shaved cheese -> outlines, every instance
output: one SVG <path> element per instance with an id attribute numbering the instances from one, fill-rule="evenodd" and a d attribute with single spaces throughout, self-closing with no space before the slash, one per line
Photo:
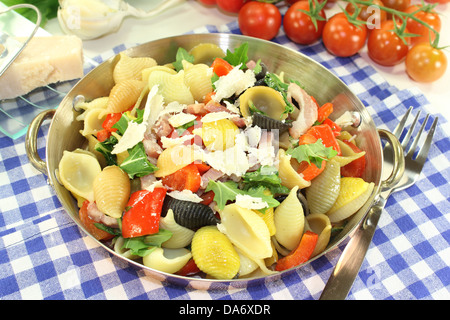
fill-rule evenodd
<path id="1" fill-rule="evenodd" d="M 204 116 L 202 117 L 201 122 L 204 123 L 212 122 L 224 119 L 229 119 L 235 117 L 239 117 L 239 115 L 237 114 L 232 114 L 228 112 L 224 111 L 220 111 L 218 112 L 214 112 L 208 113 Z"/>
<path id="2" fill-rule="evenodd" d="M 194 135 L 187 135 L 183 136 L 176 138 L 161 137 L 162 147 L 165 149 L 178 145 L 182 144 L 186 141 L 188 141 L 195 137 Z"/>
<path id="3" fill-rule="evenodd" d="M 267 202 L 262 200 L 262 198 L 258 197 L 253 197 L 249 195 L 236 194 L 236 204 L 241 207 L 249 209 L 253 209 L 257 210 L 262 209 L 268 207 L 268 203 Z"/>
<path id="4" fill-rule="evenodd" d="M 193 121 L 196 119 L 196 115 L 184 113 L 178 113 L 169 118 L 168 120 L 171 125 L 176 128 L 181 126 L 185 124 Z"/>
<path id="5" fill-rule="evenodd" d="M 179 200 L 188 201 L 192 202 L 199 203 L 203 201 L 203 199 L 201 198 L 196 194 L 189 190 L 185 190 L 181 191 L 173 191 L 166 194 L 172 197 Z"/>
<path id="6" fill-rule="evenodd" d="M 240 66 L 236 66 L 226 75 L 220 77 L 214 84 L 216 88 L 215 91 L 216 92 L 212 97 L 213 101 L 219 102 L 223 99 L 233 96 L 234 94 L 238 95 L 248 88 L 254 85 L 256 78 L 254 72 L 248 68 L 245 72 L 240 70 Z"/>

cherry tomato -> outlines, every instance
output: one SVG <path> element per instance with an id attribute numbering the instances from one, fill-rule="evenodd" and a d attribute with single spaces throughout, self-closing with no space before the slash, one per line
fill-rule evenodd
<path id="1" fill-rule="evenodd" d="M 282 19 L 281 14 L 277 7 L 274 4 L 252 1 L 245 4 L 239 12 L 238 18 L 239 28 L 244 35 L 255 37 L 267 40 L 273 39 L 277 34 L 280 28 Z"/>
<path id="2" fill-rule="evenodd" d="M 450 2 L 450 0 L 425 0 L 426 2 L 433 3 L 438 3 L 442 4 Z"/>
<path id="3" fill-rule="evenodd" d="M 214 5 L 216 4 L 216 0 L 198 0 L 199 2 L 205 5 Z"/>
<path id="4" fill-rule="evenodd" d="M 403 11 L 410 6 L 411 0 L 382 0 L 384 5 L 389 8 L 391 8 L 399 11 Z M 388 19 L 390 19 L 391 18 L 391 14 L 388 14 Z"/>
<path id="5" fill-rule="evenodd" d="M 217 6 L 221 9 L 226 12 L 233 13 L 238 13 L 243 6 L 246 1 L 247 0 L 216 0 Z"/>
<path id="6" fill-rule="evenodd" d="M 340 57 L 348 57 L 354 55 L 364 46 L 367 35 L 367 29 L 365 25 L 357 26 L 350 23 L 344 13 L 340 12 L 329 19 L 325 25 L 322 36 L 325 47 L 333 54 Z"/>
<path id="7" fill-rule="evenodd" d="M 341 168 L 341 175 L 345 177 L 362 177 L 363 174 L 365 170 L 366 162 L 365 156 L 363 156 L 359 158 L 354 160 L 348 164 L 342 167 Z M 343 140 L 343 142 L 349 146 L 355 153 L 359 153 L 362 152 L 354 143 L 350 142 L 347 140 Z"/>
<path id="8" fill-rule="evenodd" d="M 424 25 L 408 17 L 407 22 L 407 29 L 412 33 L 420 35 L 419 37 L 411 37 L 411 44 L 413 45 L 420 42 L 432 42 L 436 37 L 435 33 Z M 424 11 L 420 11 L 413 15 L 416 18 L 426 23 L 434 30 L 440 33 L 441 27 L 441 20 L 438 14 L 434 11 L 430 11 L 428 12 Z M 406 13 L 411 13 L 416 11 L 422 7 L 421 5 L 412 5 L 405 10 Z"/>
<path id="9" fill-rule="evenodd" d="M 432 82 L 437 80 L 443 76 L 447 67 L 447 58 L 445 54 L 442 50 L 434 48 L 427 42 L 415 44 L 409 51 L 405 61 L 407 74 L 414 80 L 420 82 Z"/>
<path id="10" fill-rule="evenodd" d="M 356 4 L 357 7 L 361 9 L 361 10 L 358 16 L 361 20 L 365 21 L 374 25 L 378 27 L 381 23 L 387 19 L 387 15 L 386 11 L 372 7 L 372 5 L 376 5 L 380 7 L 385 6 L 381 0 L 373 0 L 371 6 L 360 4 Z M 353 3 L 348 3 L 345 9 L 348 13 L 353 14 L 355 11 L 355 7 Z"/>
<path id="11" fill-rule="evenodd" d="M 404 61 L 409 48 L 408 40 L 406 44 L 405 44 L 394 31 L 394 22 L 391 20 L 386 20 L 381 23 L 381 27 L 378 29 L 373 29 L 369 35 L 367 45 L 369 57 L 375 62 L 384 66 L 392 66 Z M 410 31 L 405 30 L 406 33 Z"/>
<path id="12" fill-rule="evenodd" d="M 307 1 L 299 1 L 290 6 L 284 17 L 283 24 L 284 30 L 287 36 L 294 42 L 304 45 L 310 44 L 318 40 L 322 35 L 323 29 L 326 23 L 326 15 L 323 9 L 318 13 L 325 20 L 320 20 L 316 19 L 317 23 L 317 30 L 312 21 L 311 17 L 299 10 L 310 11 L 309 2 Z"/>

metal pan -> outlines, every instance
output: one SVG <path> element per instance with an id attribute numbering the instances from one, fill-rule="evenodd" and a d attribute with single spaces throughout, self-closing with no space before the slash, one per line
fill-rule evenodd
<path id="1" fill-rule="evenodd" d="M 366 171 L 363 177 L 366 181 L 374 182 L 375 186 L 373 193 L 365 205 L 349 220 L 344 229 L 332 241 L 324 252 L 298 267 L 274 275 L 224 281 L 218 280 L 183 277 L 158 271 L 147 267 L 135 261 L 124 258 L 91 236 L 98 244 L 114 255 L 143 270 L 152 277 L 162 281 L 169 281 L 173 283 L 198 289 L 238 287 L 243 287 L 277 279 L 317 259 L 335 248 L 350 235 L 363 220 L 373 203 L 379 191 L 381 185 L 394 184 L 402 173 L 401 166 L 394 167 L 388 179 L 382 181 L 383 157 L 380 137 L 388 140 L 391 145 L 398 146 L 398 142 L 394 136 L 383 130 L 377 129 L 371 117 L 361 102 L 341 80 L 321 65 L 303 54 L 275 43 L 244 36 L 227 34 L 193 34 L 166 38 L 146 43 L 126 50 L 126 54 L 133 57 L 142 56 L 151 56 L 160 64 L 174 62 L 177 48 L 182 47 L 188 50 L 200 43 L 214 43 L 221 47 L 224 52 L 228 49 L 233 50 L 246 41 L 249 45 L 248 57 L 255 60 L 261 59 L 272 73 L 284 72 L 287 79 L 295 79 L 300 81 L 310 95 L 314 96 L 319 103 L 332 102 L 334 106 L 333 116 L 338 117 L 346 111 L 354 111 L 361 115 L 361 123 L 358 128 L 357 142 L 362 149 L 366 151 Z M 82 122 L 74 120 L 79 113 L 73 107 L 73 102 L 80 94 L 88 100 L 108 95 L 114 84 L 112 74 L 118 57 L 114 56 L 94 69 L 78 82 L 65 97 L 57 109 L 44 111 L 33 120 L 26 137 L 27 154 L 32 165 L 47 176 L 50 184 L 54 189 L 62 205 L 73 220 L 88 234 L 79 220 L 77 203 L 70 193 L 59 183 L 55 175 L 55 169 L 57 169 L 64 150 L 73 150 L 84 145 L 85 139 L 79 132 L 82 127 Z M 46 163 L 37 154 L 37 133 L 45 119 L 51 119 L 46 146 Z"/>

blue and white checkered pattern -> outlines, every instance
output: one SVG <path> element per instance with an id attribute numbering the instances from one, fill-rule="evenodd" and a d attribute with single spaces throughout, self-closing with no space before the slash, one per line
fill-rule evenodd
<path id="1" fill-rule="evenodd" d="M 206 291 L 190 289 L 159 281 L 148 276 L 142 271 L 111 255 L 83 233 L 64 211 L 53 190 L 47 183 L 46 177 L 35 170 L 27 160 L 24 138 L 14 140 L 2 135 L 0 139 L 0 299 L 253 299 L 317 299 L 333 269 L 344 247 L 345 243 L 333 251 L 286 277 L 266 284 L 247 288 L 213 289 Z M 450 185 L 450 156 L 449 125 L 441 115 L 429 156 L 419 180 L 414 186 L 402 192 L 396 193 L 389 199 L 367 255 L 350 293 L 347 299 L 450 299 L 450 217 L 449 213 Z M 391 86 L 371 67 L 358 56 L 350 58 L 338 58 L 328 54 L 321 43 L 309 47 L 296 46 L 281 33 L 274 41 L 300 51 L 326 66 L 350 86 L 367 107 L 378 127 L 392 130 L 410 105 L 427 113 L 429 102 L 418 89 L 399 90 Z M 220 27 L 209 26 L 193 31 L 197 33 L 209 32 L 240 33 L 236 22 Z M 41 127 L 38 143 L 40 156 L 45 158 L 45 141 L 49 125 Z M 98 62 L 110 57 L 113 52 L 108 52 L 94 59 Z M 114 53 L 123 50 L 126 45 L 114 49 Z"/>

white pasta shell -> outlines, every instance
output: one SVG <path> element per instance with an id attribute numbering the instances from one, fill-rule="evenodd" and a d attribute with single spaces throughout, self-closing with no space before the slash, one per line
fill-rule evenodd
<path id="1" fill-rule="evenodd" d="M 332 223 L 338 222 L 348 218 L 361 208 L 370 196 L 374 188 L 374 182 L 365 182 L 362 178 L 344 177 L 341 180 L 341 186 L 339 194 L 334 204 L 327 213 L 326 213 Z"/>
<path id="2" fill-rule="evenodd" d="M 328 245 L 331 236 L 331 232 L 332 226 L 330 220 L 327 215 L 323 214 L 309 214 L 306 218 L 309 230 L 317 234 L 318 234 L 318 240 L 315 248 L 312 254 L 312 258 L 313 257 L 324 251 Z"/>
<path id="3" fill-rule="evenodd" d="M 84 121 L 85 116 L 87 115 L 89 110 L 96 109 L 102 109 L 106 108 L 106 107 L 109 97 L 100 97 L 88 102 L 82 102 L 78 103 L 73 107 L 78 110 L 82 110 L 86 111 L 75 118 L 79 121 Z"/>
<path id="4" fill-rule="evenodd" d="M 148 79 L 151 73 L 155 71 L 167 72 L 168 73 L 173 75 L 177 74 L 176 70 L 173 69 L 166 66 L 158 66 L 160 65 L 148 68 L 142 70 L 142 80 L 148 82 Z"/>
<path id="5" fill-rule="evenodd" d="M 333 157 L 333 159 L 339 163 L 341 167 L 342 167 L 359 158 L 365 156 L 366 151 L 362 151 L 358 153 L 354 152 L 352 148 L 342 141 L 338 139 L 337 140 L 341 150 L 341 155 Z"/>
<path id="6" fill-rule="evenodd" d="M 272 249 L 270 239 L 270 232 L 265 222 L 256 213 L 249 209 L 243 208 L 235 204 L 230 204 L 225 206 L 221 212 L 220 210 L 221 223 L 217 225 L 217 228 L 229 238 L 232 243 L 251 259 L 256 260 L 266 259 L 272 255 Z"/>
<path id="7" fill-rule="evenodd" d="M 152 67 L 157 65 L 157 63 L 153 58 L 147 57 L 130 57 L 123 53 L 119 53 L 120 59 L 115 66 L 113 72 L 113 78 L 116 83 L 126 80 L 132 79 L 137 80 L 142 80 L 142 70 Z"/>
<path id="8" fill-rule="evenodd" d="M 194 64 L 196 65 L 189 64 L 184 68 L 185 72 L 185 83 L 189 88 L 193 96 L 196 101 L 203 101 L 206 95 L 213 91 L 212 83 L 211 81 L 212 73 L 210 67 L 205 64 Z"/>
<path id="9" fill-rule="evenodd" d="M 65 150 L 59 163 L 58 170 L 58 179 L 64 186 L 68 190 L 78 199 L 78 204 L 82 203 L 83 199 L 87 199 L 91 202 L 94 201 L 93 183 L 95 179 L 101 172 L 101 168 L 99 163 L 95 156 L 86 151 L 77 149 L 77 150 L 70 152 Z"/>
<path id="10" fill-rule="evenodd" d="M 95 177 L 93 184 L 94 196 L 98 209 L 107 215 L 116 218 L 120 218 L 127 204 L 130 194 L 130 181 L 128 175 L 117 166 L 107 166 Z"/>
<path id="11" fill-rule="evenodd" d="M 259 268 L 259 266 L 256 262 L 245 255 L 239 248 L 235 247 L 236 252 L 239 256 L 240 261 L 239 276 L 241 277 L 249 274 Z"/>
<path id="12" fill-rule="evenodd" d="M 190 244 L 194 235 L 194 231 L 180 225 L 176 223 L 175 218 L 174 220 L 173 210 L 169 209 L 165 217 L 161 217 L 159 225 L 161 229 L 167 230 L 172 232 L 172 235 L 170 239 L 162 243 L 161 247 L 168 248 L 180 248 L 185 247 Z"/>
<path id="13" fill-rule="evenodd" d="M 296 248 L 300 242 L 304 230 L 305 218 L 303 208 L 301 203 L 297 196 L 298 186 L 295 186 L 288 195 L 275 210 L 274 215 L 274 221 L 276 229 L 275 237 L 277 242 L 289 250 L 292 250 Z"/>
<path id="14" fill-rule="evenodd" d="M 310 186 L 311 182 L 304 179 L 298 174 L 292 166 L 290 160 L 291 162 L 291 156 L 286 154 L 283 149 L 279 149 L 278 156 L 279 163 L 278 164 L 278 173 L 281 180 L 281 184 L 291 189 L 296 186 L 301 189 L 305 188 Z"/>
<path id="15" fill-rule="evenodd" d="M 143 257 L 143 264 L 146 266 L 163 272 L 172 274 L 178 271 L 191 259 L 192 255 L 188 249 L 184 248 L 175 249 L 163 248 L 159 248 L 157 247 L 149 254 Z"/>
<path id="16" fill-rule="evenodd" d="M 338 196 L 340 188 L 340 164 L 333 158 L 325 164 L 325 168 L 322 173 L 311 181 L 311 186 L 306 189 L 306 197 L 309 209 L 311 213 L 325 213 L 329 210 L 336 200 Z"/>
<path id="17" fill-rule="evenodd" d="M 86 136 L 94 134 L 103 129 L 102 125 L 106 116 L 102 114 L 104 109 L 100 108 L 96 108 L 94 109 L 90 109 L 86 111 L 83 113 L 84 117 L 84 125 L 83 130 L 80 131 L 81 134 L 86 137 Z M 101 113 L 103 116 L 100 116 Z"/>
<path id="18" fill-rule="evenodd" d="M 123 248 L 124 243 L 125 241 L 123 237 L 122 236 L 118 236 L 114 243 L 114 251 L 124 257 L 129 259 L 136 260 L 140 258 L 140 256 L 132 254 L 130 249 Z"/>
<path id="19" fill-rule="evenodd" d="M 145 87 L 145 82 L 137 80 L 125 80 L 114 85 L 110 92 L 109 98 L 105 109 L 100 113 L 99 118 L 110 113 L 116 113 L 123 112 L 127 110 L 131 107 L 135 105 L 142 91 Z"/>
<path id="20" fill-rule="evenodd" d="M 186 104 L 188 105 L 194 103 L 194 99 L 191 92 L 187 86 L 184 81 L 184 70 L 179 71 L 177 74 L 173 75 L 163 71 L 156 70 L 151 72 L 148 78 L 148 85 L 151 89 L 154 85 L 158 85 L 159 90 L 159 94 L 162 95 L 166 104 L 177 101 L 181 104 Z"/>

